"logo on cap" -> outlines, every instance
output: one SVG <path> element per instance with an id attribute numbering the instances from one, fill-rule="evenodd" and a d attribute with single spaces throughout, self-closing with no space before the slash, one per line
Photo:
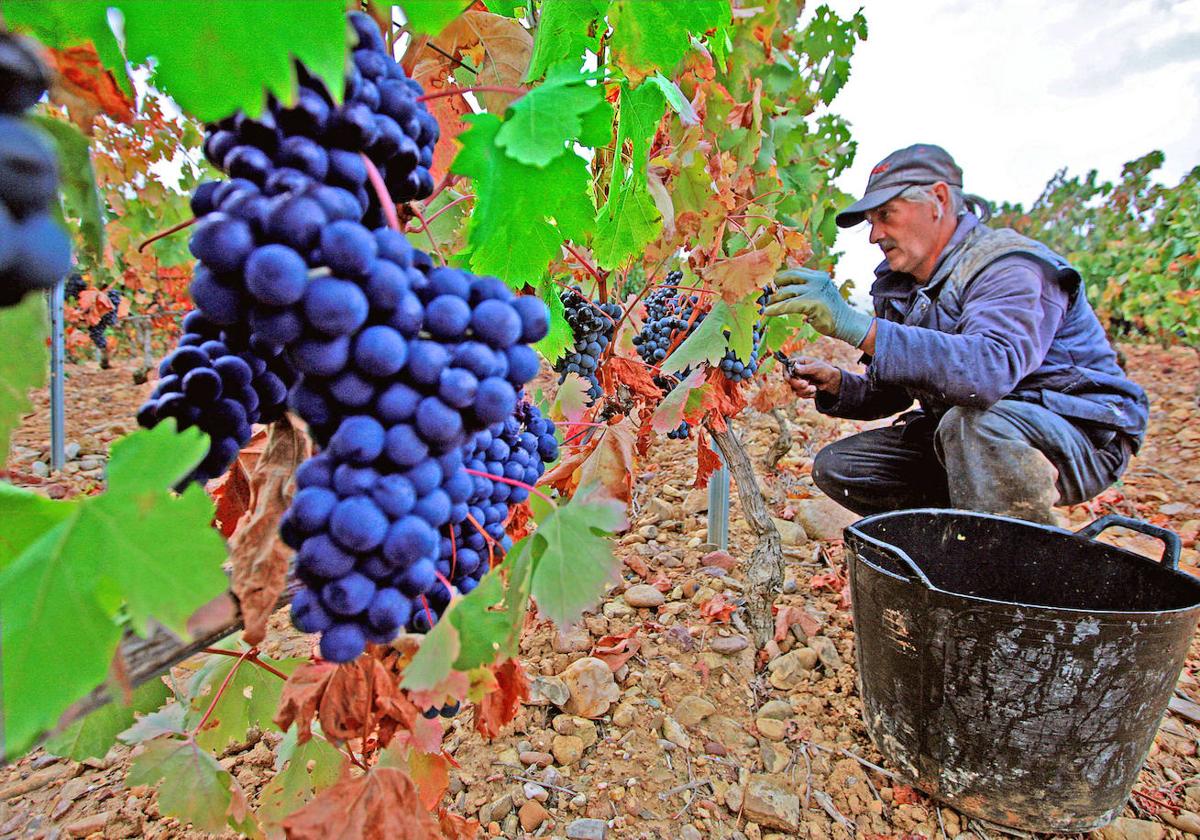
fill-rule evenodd
<path id="1" fill-rule="evenodd" d="M 871 170 L 870 175 L 876 175 L 881 174 L 885 172 L 890 168 L 891 164 L 887 162 L 879 164 Z"/>

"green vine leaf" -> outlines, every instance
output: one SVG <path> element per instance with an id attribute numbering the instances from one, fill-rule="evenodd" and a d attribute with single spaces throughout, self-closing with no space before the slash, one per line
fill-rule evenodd
<path id="1" fill-rule="evenodd" d="M 129 787 L 144 785 L 158 786 L 158 808 L 163 815 L 177 818 L 183 823 L 190 823 L 197 830 L 213 833 L 221 832 L 227 825 L 238 823 L 230 819 L 230 813 L 238 799 L 245 806 L 245 796 L 228 771 L 221 768 L 216 759 L 193 741 L 170 738 L 161 738 L 146 743 L 132 761 L 126 782 Z"/>
<path id="2" fill-rule="evenodd" d="M 128 706 L 116 701 L 110 702 L 73 723 L 45 743 L 44 748 L 48 753 L 78 761 L 90 758 L 103 758 L 117 740 L 117 735 L 134 725 L 136 713 L 152 712 L 164 704 L 170 696 L 170 691 L 161 679 L 154 679 L 134 689 L 131 702 Z"/>
<path id="3" fill-rule="evenodd" d="M 244 741 L 250 728 L 256 727 L 262 731 L 276 730 L 273 718 L 278 709 L 284 681 L 254 663 L 244 661 L 237 668 L 204 728 L 195 734 L 197 742 L 212 753 L 219 753 L 230 744 Z M 186 701 L 188 705 L 186 724 L 189 729 L 197 726 L 211 703 L 214 695 L 238 662 L 236 658 L 213 654 L 196 672 L 188 684 Z M 288 675 L 307 660 L 296 658 L 276 661 L 260 656 L 261 661 Z M 230 643 L 223 648 L 240 653 L 236 645 Z"/>
<path id="4" fill-rule="evenodd" d="M 584 50 L 597 51 L 603 28 L 592 26 L 603 17 L 608 7 L 608 0 L 543 0 L 527 80 L 531 81 L 541 78 L 554 65 L 562 61 L 574 62 L 576 67 L 581 66 Z"/>
<path id="5" fill-rule="evenodd" d="M 320 732 L 319 723 L 313 721 L 314 736 L 302 744 L 298 744 L 297 727 L 290 727 L 277 748 L 275 766 L 276 774 L 259 794 L 257 815 L 270 835 L 282 836 L 283 821 L 310 801 L 319 793 L 335 784 L 340 777 L 346 760 L 343 754 L 333 747 Z"/>
<path id="6" fill-rule="evenodd" d="M 605 269 L 617 269 L 629 259 L 642 253 L 646 245 L 656 239 L 662 228 L 662 216 L 646 185 L 644 176 L 633 175 L 613 192 L 597 217 L 594 254 L 598 264 Z"/>
<path id="7" fill-rule="evenodd" d="M 198 485 L 175 498 L 169 490 L 207 451 L 207 438 L 194 429 L 176 435 L 173 424 L 163 424 L 153 430 L 138 432 L 113 444 L 106 493 L 75 501 L 55 502 L 66 514 L 49 514 L 44 506 L 36 506 L 47 530 L 36 536 L 13 513 L 34 509 L 27 492 L 7 487 L 0 494 L 0 544 L 19 545 L 0 573 L 0 602 L 6 606 L 0 639 L 0 659 L 7 748 L 17 755 L 28 747 L 40 731 L 51 727 L 65 709 L 104 681 L 121 635 L 116 616 L 124 607 L 135 630 L 145 636 L 153 619 L 184 638 L 187 620 L 196 609 L 228 588 L 221 566 L 226 556 L 223 540 L 211 527 L 214 505 Z M 72 652 L 71 668 L 62 668 L 59 658 L 64 647 Z"/>
<path id="8" fill-rule="evenodd" d="M 544 82 L 516 101 L 509 108 L 507 118 L 497 133 L 496 143 L 513 158 L 524 164 L 543 167 L 569 150 L 568 144 L 581 138 L 585 115 L 597 110 L 599 116 L 590 118 L 610 125 L 612 118 L 612 107 L 605 101 L 603 87 L 591 83 L 600 76 L 595 73 L 581 73 L 569 64 L 559 64 L 550 69 Z"/>
<path id="9" fill-rule="evenodd" d="M 614 581 L 618 566 L 608 537 L 623 521 L 623 512 L 611 504 L 582 501 L 578 493 L 575 500 L 554 508 L 537 496 L 531 496 L 530 504 L 540 525 L 529 539 L 529 549 L 532 562 L 531 593 L 537 603 L 539 611 L 561 626 L 574 622 L 603 596 L 605 584 Z"/>
<path id="10" fill-rule="evenodd" d="M 535 346 L 539 353 L 552 364 L 564 355 L 573 345 L 573 334 L 564 317 L 565 308 L 560 297 L 558 287 L 550 282 L 540 287 L 539 294 L 548 307 L 550 314 L 550 329 L 546 337 L 539 341 Z"/>
<path id="11" fill-rule="evenodd" d="M 45 384 L 48 368 L 48 355 L 45 339 L 48 332 L 48 324 L 45 297 L 39 293 L 29 293 L 19 305 L 0 309 L 0 335 L 4 336 L 5 350 L 0 356 L 0 466 L 7 462 L 11 432 L 19 423 L 20 417 L 31 408 L 28 392 Z M 0 558 L 3 558 L 3 547 L 0 541 Z M 5 525 L 0 524 L 0 532 Z"/>
<path id="12" fill-rule="evenodd" d="M 458 138 L 463 145 L 451 168 L 453 172 L 471 177 L 476 200 L 468 231 L 469 259 L 473 272 L 501 276 L 512 286 L 541 285 L 551 260 L 559 256 L 564 240 L 585 241 L 593 228 L 594 209 L 588 194 L 588 173 L 585 161 L 573 152 L 562 155 L 543 168 L 523 164 L 507 155 L 496 143 L 502 122 L 492 114 L 477 114 L 463 117 L 472 127 Z"/>
<path id="13" fill-rule="evenodd" d="M 253 118 L 263 112 L 269 92 L 285 103 L 293 103 L 297 88 L 292 58 L 302 61 L 323 82 L 336 101 L 341 101 L 349 39 L 344 0 L 273 0 L 269 3 L 248 3 L 243 0 L 178 0 L 168 3 L 115 0 L 111 4 L 123 11 L 126 49 L 129 61 L 136 65 L 155 58 L 154 83 L 173 97 L 183 109 L 200 120 L 215 121 L 242 109 Z"/>
<path id="14" fill-rule="evenodd" d="M 672 71 L 690 48 L 691 37 L 727 23 L 732 14 L 729 0 L 658 0 L 650 4 L 640 0 L 613 0 L 609 13 L 609 20 L 613 30 L 610 42 L 616 63 L 635 84 L 658 70 Z"/>
<path id="15" fill-rule="evenodd" d="M 408 28 L 418 34 L 437 35 L 466 10 L 471 5 L 460 0 L 400 0 L 399 4 L 405 15 Z M 380 3 L 381 7 L 387 8 L 391 5 Z"/>

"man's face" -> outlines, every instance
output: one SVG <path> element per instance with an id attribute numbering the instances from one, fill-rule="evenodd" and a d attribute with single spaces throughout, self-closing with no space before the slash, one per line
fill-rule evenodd
<path id="1" fill-rule="evenodd" d="M 921 280 L 928 279 L 928 274 L 923 275 L 927 266 L 930 271 L 944 243 L 940 241 L 945 214 L 944 209 L 940 220 L 937 206 L 927 203 L 910 201 L 900 198 L 894 198 L 878 208 L 864 213 L 871 226 L 870 243 L 879 245 L 890 268 L 894 271 L 910 273 Z"/>

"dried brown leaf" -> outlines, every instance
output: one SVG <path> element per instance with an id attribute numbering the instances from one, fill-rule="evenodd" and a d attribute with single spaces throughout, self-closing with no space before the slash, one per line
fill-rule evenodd
<path id="1" fill-rule="evenodd" d="M 294 722 L 298 725 L 298 739 L 301 744 L 312 738 L 312 724 L 328 684 L 338 667 L 332 663 L 322 662 L 313 662 L 300 665 L 287 679 L 282 690 L 279 709 L 273 721 L 286 732 Z"/>
<path id="2" fill-rule="evenodd" d="M 255 464 L 249 480 L 251 499 L 249 508 L 240 521 L 231 541 L 232 589 L 239 602 L 245 627 L 243 638 L 250 645 L 259 645 L 265 636 L 267 622 L 286 586 L 289 550 L 278 537 L 278 522 L 289 503 L 292 491 L 292 477 L 298 465 L 311 456 L 311 444 L 307 436 L 286 416 L 271 426 L 262 454 Z"/>
<path id="3" fill-rule="evenodd" d="M 480 734 L 489 739 L 495 738 L 503 727 L 514 719 L 522 702 L 529 697 L 529 683 L 519 662 L 511 658 L 491 668 L 500 688 L 489 693 L 476 705 L 475 728 Z"/>
<path id="4" fill-rule="evenodd" d="M 328 840 L 332 836 L 352 837 L 364 840 L 395 840 L 399 838 L 438 838 L 444 836 L 436 819 L 421 803 L 417 786 L 402 770 L 390 767 L 374 767 L 367 773 L 356 778 L 347 773 L 336 784 L 322 792 L 304 807 L 284 820 L 284 830 L 289 840 Z"/>
<path id="5" fill-rule="evenodd" d="M 477 68 L 475 83 L 479 85 L 500 86 L 520 86 L 528 69 L 533 43 L 532 34 L 513 19 L 484 11 L 471 10 L 461 15 L 449 24 L 432 42 L 445 52 Z M 502 115 L 515 96 L 508 93 L 484 92 L 477 95 L 491 114 Z"/>
<path id="6" fill-rule="evenodd" d="M 104 68 L 93 45 L 89 43 L 59 49 L 47 49 L 45 54 L 56 72 L 50 93 L 50 101 L 66 107 L 71 120 L 86 134 L 90 136 L 95 117 L 102 112 L 117 121 L 129 124 L 135 119 L 133 103 L 118 86 L 111 72 Z"/>

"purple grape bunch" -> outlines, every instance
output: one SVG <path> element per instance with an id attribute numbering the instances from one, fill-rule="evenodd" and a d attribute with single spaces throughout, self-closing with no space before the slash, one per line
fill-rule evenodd
<path id="1" fill-rule="evenodd" d="M 198 187 L 191 201 L 199 222 L 190 244 L 198 262 L 190 291 L 198 310 L 187 318 L 181 346 L 163 362 L 160 387 L 138 415 L 146 426 L 170 415 L 211 432 L 214 446 L 194 478 L 222 473 L 248 435 L 250 423 L 277 418 L 286 405 L 303 419 L 321 451 L 296 470 L 296 495 L 280 523 L 281 539 L 296 550 L 295 569 L 302 586 L 292 600 L 292 622 L 303 632 L 321 633 L 320 652 L 327 661 L 350 662 L 370 643 L 386 643 L 402 631 L 425 632 L 439 619 L 454 592 L 469 592 L 487 570 L 487 546 L 505 552 L 507 507 L 528 491 L 468 473 L 474 465 L 536 481 L 557 449 L 553 426 L 532 407 L 519 407 L 524 386 L 537 374 L 541 360 L 531 345 L 549 332 L 549 310 L 536 296 L 517 297 L 500 280 L 435 265 L 400 233 L 380 225 L 380 205 L 367 185 L 361 153 L 372 159 L 396 199 L 427 197 L 436 124 L 416 99 L 421 92 L 383 50 L 383 40 L 369 17 L 350 15 L 358 40 L 343 106 L 334 107 L 323 87 L 301 68 L 302 93 L 296 106 L 283 110 L 274 103 L 257 121 L 238 116 L 212 128 L 205 153 L 232 178 Z M 507 441 L 501 460 L 475 457 L 479 442 Z"/>
<path id="2" fill-rule="evenodd" d="M 159 366 L 164 380 L 138 412 L 139 423 L 150 428 L 170 416 L 182 427 L 197 425 L 212 438 L 207 458 L 188 479 L 202 482 L 227 472 L 255 422 L 271 422 L 282 414 L 289 390 L 302 371 L 315 375 L 341 360 L 358 317 L 366 314 L 365 294 L 348 279 L 371 269 L 377 299 L 397 291 L 407 278 L 397 277 L 394 265 L 368 266 L 345 262 L 346 254 L 371 259 L 361 240 L 374 236 L 361 223 L 381 219 L 380 203 L 368 187 L 363 153 L 379 168 L 394 199 L 407 200 L 428 196 L 434 187 L 428 170 L 439 131 L 436 122 L 417 99 L 423 92 L 388 55 L 378 27 L 368 16 L 354 12 L 348 17 L 358 40 L 345 84 L 343 105 L 335 107 L 324 85 L 297 61 L 301 89 L 295 105 L 285 109 L 275 100 L 257 121 L 239 114 L 210 127 L 204 146 L 209 161 L 232 176 L 229 180 L 200 183 L 191 197 L 191 208 L 199 221 L 189 243 L 197 262 L 189 289 L 197 310 L 176 351 Z M 191 388 L 185 388 L 182 379 L 195 369 Z M 356 384 L 346 376 L 338 393 Z M 204 355 L 183 351 L 185 346 L 202 348 Z M 320 428 L 318 437 L 325 441 L 332 429 Z M 412 297 L 400 302 L 412 313 Z M 413 251 L 404 241 L 399 247 L 407 255 Z M 233 356 L 247 364 L 250 376 Z"/>

